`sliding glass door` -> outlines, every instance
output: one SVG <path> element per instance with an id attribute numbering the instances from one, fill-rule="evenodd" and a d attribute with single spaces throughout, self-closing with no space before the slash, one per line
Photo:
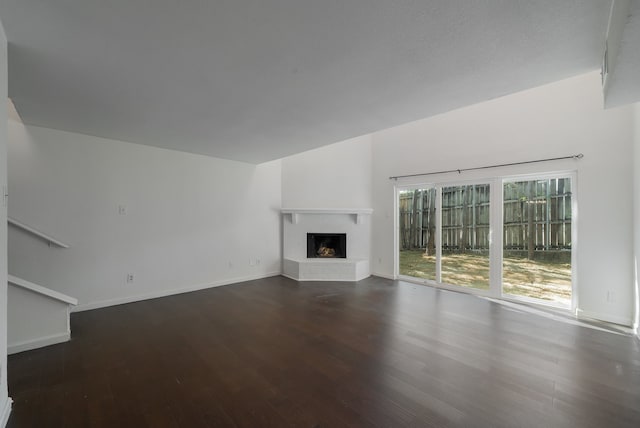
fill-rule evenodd
<path id="1" fill-rule="evenodd" d="M 489 183 L 478 183 L 447 186 L 433 185 L 399 189 L 398 194 L 398 273 L 402 276 L 424 279 L 434 283 L 484 290 L 489 290 L 489 247 L 490 225 L 490 203 L 491 187 Z"/>
<path id="2" fill-rule="evenodd" d="M 571 174 L 520 178 L 498 177 L 483 182 L 463 183 L 439 183 L 397 188 L 397 274 L 408 279 L 418 279 L 433 285 L 465 289 L 471 292 L 496 297 L 528 300 L 570 308 L 572 301 L 572 239 L 575 234 L 573 180 Z"/>
<path id="3" fill-rule="evenodd" d="M 485 290 L 489 290 L 489 243 L 490 221 L 490 184 L 474 184 L 441 187 L 442 215 L 441 240 L 441 283 Z"/>
<path id="4" fill-rule="evenodd" d="M 541 179 L 505 181 L 503 185 L 503 249 L 502 276 L 503 294 L 545 301 L 563 306 L 570 306 L 572 299 L 572 181 L 570 177 L 558 177 Z"/>
<path id="5" fill-rule="evenodd" d="M 406 276 L 436 281 L 437 277 L 436 270 L 436 198 L 437 192 L 434 186 L 424 188 L 406 189 L 398 191 L 398 222 L 399 274 Z"/>

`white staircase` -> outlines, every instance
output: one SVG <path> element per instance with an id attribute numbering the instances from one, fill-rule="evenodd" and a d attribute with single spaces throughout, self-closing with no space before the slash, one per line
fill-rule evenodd
<path id="1" fill-rule="evenodd" d="M 78 304 L 77 299 L 61 293 L 12 275 L 8 275 L 7 312 L 7 351 L 11 354 L 38 348 L 70 340 L 70 308 Z M 48 245 L 63 248 L 69 248 L 68 245 L 52 237 L 13 219 L 8 219 L 9 225 L 20 229 L 45 241 Z"/>
<path id="2" fill-rule="evenodd" d="M 70 308 L 78 303 L 76 299 L 55 291 L 19 278 L 8 275 L 7 344 L 8 353 L 11 354 L 63 342 L 70 340 Z"/>

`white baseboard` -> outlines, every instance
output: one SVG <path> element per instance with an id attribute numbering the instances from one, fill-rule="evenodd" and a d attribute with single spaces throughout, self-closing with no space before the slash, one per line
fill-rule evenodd
<path id="1" fill-rule="evenodd" d="M 630 318 L 621 317 L 613 315 L 595 312 L 589 311 L 585 311 L 579 308 L 576 312 L 577 317 L 580 319 L 593 319 L 612 323 L 624 326 L 631 327 L 633 323 Z"/>
<path id="2" fill-rule="evenodd" d="M 233 278 L 205 284 L 199 284 L 191 286 L 174 289 L 164 290 L 160 290 L 144 294 L 100 301 L 82 304 L 71 308 L 71 312 L 78 312 L 96 309 L 123 304 L 131 303 L 146 300 L 201 290 L 243 282 L 282 275 L 280 271 L 275 272 L 270 272 L 262 274 L 244 277 Z"/>
<path id="3" fill-rule="evenodd" d="M 12 344 L 10 343 L 7 344 L 7 352 L 9 355 L 21 352 L 39 348 L 69 341 L 71 336 L 69 332 L 64 332 L 66 333 L 57 334 L 38 338 Z"/>
<path id="4" fill-rule="evenodd" d="M 0 415 L 0 427 L 4 428 L 7 425 L 11 411 L 12 407 L 13 399 L 12 401 L 11 397 L 7 397 L 7 399 Z"/>
<path id="5" fill-rule="evenodd" d="M 395 280 L 398 279 L 393 276 L 394 275 L 389 275 L 376 272 L 373 272 L 372 275 L 373 276 L 379 277 L 391 280 Z"/>

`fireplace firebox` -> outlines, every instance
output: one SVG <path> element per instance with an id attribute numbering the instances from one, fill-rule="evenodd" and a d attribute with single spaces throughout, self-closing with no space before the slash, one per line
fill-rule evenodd
<path id="1" fill-rule="evenodd" d="M 307 233 L 307 258 L 347 258 L 346 245 L 346 233 Z"/>

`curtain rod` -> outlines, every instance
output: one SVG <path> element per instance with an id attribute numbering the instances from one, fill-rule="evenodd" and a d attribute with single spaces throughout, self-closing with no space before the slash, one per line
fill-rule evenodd
<path id="1" fill-rule="evenodd" d="M 423 176 L 440 174 L 451 173 L 457 172 L 459 174 L 465 171 L 469 171 L 486 169 L 510 166 L 552 161 L 568 159 L 581 159 L 585 156 L 581 153 L 569 156 L 568 156 L 527 161 L 518 162 L 494 165 L 485 166 L 468 168 L 433 172 L 406 175 L 392 176 L 388 179 L 397 180 L 401 178 L 405 178 Z"/>

